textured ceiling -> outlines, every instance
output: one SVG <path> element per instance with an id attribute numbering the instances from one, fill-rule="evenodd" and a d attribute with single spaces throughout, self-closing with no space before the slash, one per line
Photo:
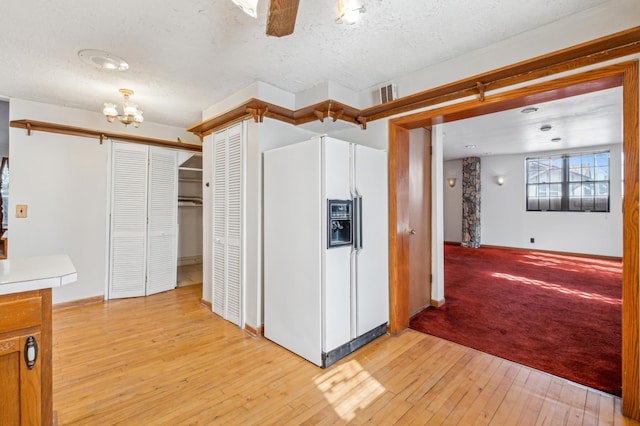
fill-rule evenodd
<path id="1" fill-rule="evenodd" d="M 602 145 L 622 143 L 622 87 L 608 89 L 534 105 L 538 110 L 531 113 L 522 113 L 523 108 L 518 108 L 487 115 L 452 122 L 444 124 L 444 160 L 458 159 L 471 156 L 489 156 L 573 149 L 580 149 Z M 560 142 L 551 142 L 552 138 L 560 138 Z M 540 130 L 544 126 L 550 126 L 550 130 Z"/>
<path id="2" fill-rule="evenodd" d="M 133 99 L 145 113 L 145 120 L 185 127 L 200 121 L 202 110 L 258 80 L 295 93 L 330 80 L 356 91 L 390 81 L 395 77 L 465 53 L 605 2 L 600 0 L 363 0 L 366 10 L 360 22 L 351 26 L 335 24 L 336 0 L 301 0 L 294 35 L 282 38 L 265 36 L 267 1 L 262 0 L 258 20 L 248 17 L 228 0 L 113 0 L 104 2 L 68 0 L 4 0 L 0 6 L 0 26 L 4 35 L 0 39 L 0 97 L 11 97 L 100 111 L 104 101 L 120 102 L 119 87 L 135 90 Z M 82 49 L 101 49 L 120 56 L 129 62 L 130 70 L 123 73 L 100 71 L 80 61 L 76 53 Z"/>

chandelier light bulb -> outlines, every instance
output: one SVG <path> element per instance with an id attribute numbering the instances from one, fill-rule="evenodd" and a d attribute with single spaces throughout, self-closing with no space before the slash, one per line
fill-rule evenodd
<path id="1" fill-rule="evenodd" d="M 113 121 L 117 115 L 117 109 L 115 104 L 111 103 L 104 103 L 104 105 L 103 114 L 108 118 L 106 119 L 110 122 L 114 122 Z"/>

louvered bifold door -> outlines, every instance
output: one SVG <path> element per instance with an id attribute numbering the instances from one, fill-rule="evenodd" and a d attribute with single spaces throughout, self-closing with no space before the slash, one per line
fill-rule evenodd
<path id="1" fill-rule="evenodd" d="M 213 143 L 214 157 L 213 178 L 214 182 L 213 235 L 213 269 L 212 273 L 213 283 L 212 310 L 227 320 L 241 326 L 242 246 L 242 172 L 242 125 L 240 124 L 215 134 Z"/>
<path id="2" fill-rule="evenodd" d="M 212 308 L 213 312 L 223 317 L 225 316 L 226 258 L 226 189 L 227 181 L 226 176 L 227 172 L 226 149 L 226 131 L 214 134 L 213 149 L 213 244 L 212 250 L 213 260 L 212 264 L 213 268 L 212 273 Z"/>
<path id="3" fill-rule="evenodd" d="M 226 301 L 226 313 L 225 318 L 234 323 L 240 325 L 241 317 L 241 307 L 242 253 L 241 249 L 242 231 L 242 154 L 242 143 L 241 124 L 228 129 L 227 159 L 228 163 L 227 206 L 227 274 Z"/>
<path id="4" fill-rule="evenodd" d="M 178 228 L 177 221 L 178 177 L 177 151 L 168 149 L 155 147 L 149 147 L 149 154 L 148 227 L 147 232 L 148 237 L 147 250 L 147 282 L 146 291 L 147 295 L 174 289 L 177 284 L 177 260 Z"/>
<path id="5" fill-rule="evenodd" d="M 147 215 L 147 178 L 148 148 L 143 145 L 119 143 L 114 142 L 112 153 L 110 246 L 109 283 L 109 298 L 118 298 L 140 296 L 145 296 L 146 243 Z"/>

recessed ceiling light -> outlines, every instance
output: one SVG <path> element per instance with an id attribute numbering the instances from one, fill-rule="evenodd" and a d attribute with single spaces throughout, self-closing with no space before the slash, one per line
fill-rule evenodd
<path id="1" fill-rule="evenodd" d="M 540 127 L 540 131 L 546 132 L 547 131 L 548 131 L 552 129 L 552 127 L 551 125 L 545 124 Z"/>
<path id="2" fill-rule="evenodd" d="M 470 144 L 469 145 L 465 145 L 465 148 L 469 149 L 473 149 L 476 148 L 476 145 Z"/>
<path id="3" fill-rule="evenodd" d="M 83 62 L 100 70 L 113 71 L 125 71 L 129 69 L 129 65 L 123 58 L 105 51 L 93 49 L 85 49 L 78 52 L 78 56 Z"/>
<path id="4" fill-rule="evenodd" d="M 552 142 L 556 143 L 561 141 L 563 139 L 559 137 L 554 137 L 556 138 L 552 138 L 551 141 Z"/>
<path id="5" fill-rule="evenodd" d="M 530 113 L 537 112 L 538 110 L 538 108 L 536 107 L 527 107 L 522 110 L 521 109 L 521 113 Z"/>

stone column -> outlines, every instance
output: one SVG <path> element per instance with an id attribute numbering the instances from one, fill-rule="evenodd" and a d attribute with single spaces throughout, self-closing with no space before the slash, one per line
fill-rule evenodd
<path id="1" fill-rule="evenodd" d="M 463 159 L 462 200 L 462 240 L 461 245 L 465 247 L 476 248 L 480 247 L 481 235 L 481 192 L 480 157 L 468 157 Z"/>

